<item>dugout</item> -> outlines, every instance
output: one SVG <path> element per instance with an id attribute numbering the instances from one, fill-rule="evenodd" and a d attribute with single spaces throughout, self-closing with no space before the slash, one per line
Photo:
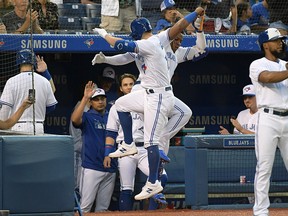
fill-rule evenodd
<path id="1" fill-rule="evenodd" d="M 0 137 L 0 153 L 1 157 L 0 164 L 0 209 L 6 210 L 10 210 L 10 215 L 21 216 L 27 215 L 32 216 L 45 215 L 64 216 L 70 216 L 74 215 L 74 171 L 73 164 L 74 150 L 73 141 L 70 136 L 44 135 L 40 136 L 26 135 L 12 135 L 4 131 Z"/>

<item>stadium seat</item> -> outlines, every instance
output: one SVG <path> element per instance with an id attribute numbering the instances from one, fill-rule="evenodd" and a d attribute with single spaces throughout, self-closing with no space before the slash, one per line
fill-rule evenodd
<path id="1" fill-rule="evenodd" d="M 70 3 L 81 3 L 81 0 L 63 0 L 63 4 Z"/>
<path id="2" fill-rule="evenodd" d="M 99 26 L 101 22 L 101 18 L 97 17 L 92 18 L 90 17 L 83 17 L 81 18 L 82 24 L 82 26 L 83 30 L 87 30 L 87 31 L 91 32 L 93 28 L 98 27 L 99 27 Z"/>
<path id="3" fill-rule="evenodd" d="M 58 18 L 59 24 L 59 28 L 62 30 L 80 30 L 82 29 L 81 18 L 75 17 L 60 17 Z"/>
<path id="4" fill-rule="evenodd" d="M 86 15 L 86 6 L 85 4 L 77 3 L 67 3 L 63 4 L 58 4 L 58 10 L 59 16 L 65 17 L 63 16 L 72 17 L 85 17 Z"/>
<path id="5" fill-rule="evenodd" d="M 160 11 L 160 6 L 163 0 L 152 0 L 154 1 L 148 0 L 141 0 L 141 6 L 143 10 L 148 10 L 159 9 Z"/>
<path id="6" fill-rule="evenodd" d="M 153 29 L 155 27 L 158 20 L 161 19 L 161 15 L 160 10 L 150 10 L 148 11 L 144 10 L 143 9 L 142 14 L 141 16 L 147 18 L 150 22 Z"/>
<path id="7" fill-rule="evenodd" d="M 86 4 L 86 13 L 87 17 L 91 17 L 93 18 L 97 17 L 101 17 L 101 4 Z"/>

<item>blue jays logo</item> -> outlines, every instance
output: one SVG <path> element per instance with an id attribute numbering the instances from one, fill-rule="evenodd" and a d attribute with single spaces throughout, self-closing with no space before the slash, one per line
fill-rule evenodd
<path id="1" fill-rule="evenodd" d="M 147 70 L 147 66 L 144 64 L 142 64 L 141 67 L 144 72 Z"/>
<path id="2" fill-rule="evenodd" d="M 86 39 L 88 40 L 84 41 L 84 45 L 85 43 L 89 49 L 94 43 L 94 41 L 91 37 L 91 39 Z"/>
<path id="3" fill-rule="evenodd" d="M 2 38 L 1 40 L 0 38 L 0 47 L 2 47 L 5 43 Z"/>

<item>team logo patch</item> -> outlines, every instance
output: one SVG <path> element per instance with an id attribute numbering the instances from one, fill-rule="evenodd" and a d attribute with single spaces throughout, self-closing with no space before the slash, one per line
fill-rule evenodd
<path id="1" fill-rule="evenodd" d="M 0 47 L 2 47 L 5 43 L 2 38 L 1 40 L 0 38 Z"/>
<path id="2" fill-rule="evenodd" d="M 85 43 L 89 49 L 94 43 L 94 41 L 91 37 L 91 39 L 86 39 L 88 40 L 84 41 L 84 45 Z"/>

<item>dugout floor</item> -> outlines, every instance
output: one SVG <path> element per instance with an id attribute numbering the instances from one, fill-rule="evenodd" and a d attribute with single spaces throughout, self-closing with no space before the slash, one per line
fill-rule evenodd
<path id="1" fill-rule="evenodd" d="M 114 211 L 109 212 L 89 213 L 85 213 L 84 216 L 252 216 L 253 214 L 252 209 L 248 209 L 228 210 L 220 210 L 222 209 L 214 210 L 194 210 L 184 209 L 186 210 L 181 209 L 177 210 L 177 209 L 172 210 L 170 209 L 160 209 L 162 210 L 148 211 L 141 211 L 143 210 L 135 211 L 124 212 Z M 276 209 L 272 208 L 274 209 L 270 209 L 270 213 L 269 216 L 287 216 L 288 214 L 288 208 L 284 208 Z M 76 216 L 80 215 L 76 213 L 75 216 Z"/>

